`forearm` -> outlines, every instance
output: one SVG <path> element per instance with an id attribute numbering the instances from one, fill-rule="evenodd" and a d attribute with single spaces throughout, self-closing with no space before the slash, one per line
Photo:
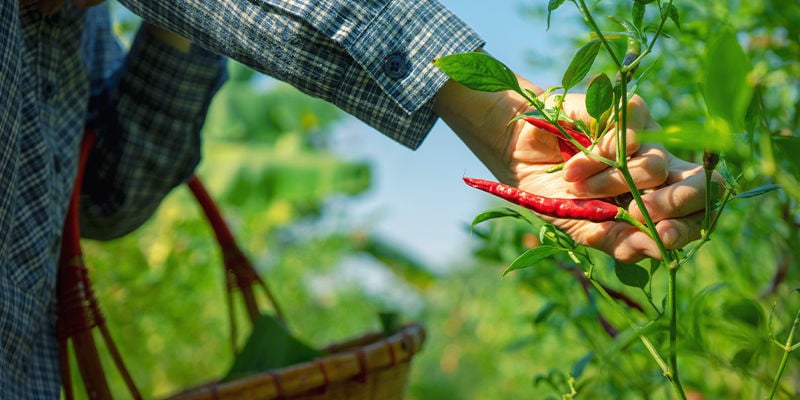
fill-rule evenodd
<path id="1" fill-rule="evenodd" d="M 128 57 L 110 84 L 106 103 L 99 105 L 95 126 L 98 133 L 98 141 L 88 166 L 83 191 L 82 232 L 89 238 L 113 238 L 129 232 L 148 219 L 169 191 L 190 176 L 200 158 L 200 132 L 210 100 L 221 82 L 225 66 L 222 58 L 202 50 L 191 48 L 186 40 L 151 27 L 142 27 Z"/>
<path id="2" fill-rule="evenodd" d="M 321 2 L 310 0 L 263 0 L 259 1 L 223 0 L 214 2 L 121 0 L 124 5 L 148 21 L 186 36 L 194 43 L 237 60 L 254 69 L 291 84 L 307 94 L 329 101 L 395 140 L 411 148 L 418 147 L 437 119 L 432 110 L 432 98 L 448 78 L 432 65 L 432 60 L 444 55 L 473 50 L 483 44 L 477 34 L 435 0 L 387 0 L 367 2 L 348 0 Z"/>

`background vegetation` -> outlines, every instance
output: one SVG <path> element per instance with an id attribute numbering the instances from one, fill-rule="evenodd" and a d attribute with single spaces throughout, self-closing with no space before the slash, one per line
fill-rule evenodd
<path id="1" fill-rule="evenodd" d="M 272 286 L 296 334 L 319 346 L 378 327 L 378 311 L 398 310 L 405 320 L 423 320 L 430 334 L 425 350 L 416 358 L 408 399 L 559 398 L 570 391 L 569 377 L 576 377 L 577 398 L 671 398 L 670 388 L 638 341 L 632 340 L 625 323 L 571 273 L 567 259 L 551 261 L 501 278 L 503 267 L 538 239 L 528 226 L 504 220 L 479 226 L 471 249 L 474 261 L 437 274 L 363 226 L 354 225 L 346 217 L 347 200 L 364 192 L 372 185 L 369 160 L 350 161 L 331 151 L 328 142 L 342 116 L 339 111 L 232 63 L 231 78 L 214 102 L 204 133 L 204 160 L 198 172 L 222 206 L 240 243 Z M 771 341 L 784 342 L 800 304 L 798 266 L 800 244 L 797 203 L 800 106 L 800 9 L 794 0 L 678 2 L 681 30 L 671 27 L 646 65 L 649 72 L 638 88 L 663 126 L 678 121 L 701 123 L 706 115 L 701 91 L 706 43 L 714 32 L 728 25 L 736 32 L 752 64 L 757 114 L 724 157 L 726 173 L 739 178 L 740 192 L 774 182 L 784 188 L 753 199 L 731 202 L 713 239 L 680 274 L 681 367 L 684 384 L 710 398 L 762 398 L 767 392 L 784 352 Z M 167 199 L 154 218 L 136 233 L 109 243 L 85 242 L 87 260 L 111 330 L 135 379 L 147 397 L 162 396 L 189 385 L 222 376 L 230 365 L 221 260 L 211 233 L 186 188 L 179 188 Z M 777 398 L 794 398 L 800 394 L 800 359 L 793 352 Z M 642 293 L 617 283 L 609 260 L 599 279 L 641 303 Z M 594 6 L 600 14 L 627 15 L 630 1 L 598 1 Z M 547 2 L 527 2 L 532 26 L 543 27 Z M 550 23 L 580 25 L 577 14 L 564 5 Z M 617 339 L 610 338 L 597 321 L 600 314 L 622 332 Z M 566 68 L 565 62 L 537 57 L 542 68 Z M 136 23 L 123 18 L 119 32 L 124 37 Z M 674 149 L 683 157 L 697 160 L 700 154 Z M 546 39 L 567 46 L 574 37 Z M 589 31 L 577 31 L 576 36 L 584 42 Z M 125 392 L 121 383 L 114 381 L 115 391 Z"/>

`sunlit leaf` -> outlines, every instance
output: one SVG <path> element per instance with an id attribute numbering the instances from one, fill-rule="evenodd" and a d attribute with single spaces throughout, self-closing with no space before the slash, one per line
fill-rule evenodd
<path id="1" fill-rule="evenodd" d="M 516 210 L 507 207 L 503 207 L 486 211 L 481 213 L 474 218 L 470 226 L 470 229 L 473 229 L 477 224 L 493 219 L 509 217 L 513 218 L 522 219 L 525 217 Z"/>
<path id="2" fill-rule="evenodd" d="M 705 72 L 705 78 L 703 82 L 704 94 L 709 114 L 713 117 L 722 118 L 735 130 L 743 129 L 745 115 L 753 90 L 747 79 L 752 67 L 750 61 L 739 43 L 735 33 L 730 27 L 725 27 L 717 32 L 708 44 L 704 66 Z"/>
<path id="3" fill-rule="evenodd" d="M 516 75 L 504 64 L 486 53 L 478 52 L 470 52 L 450 55 L 435 59 L 434 64 L 454 80 L 474 90 L 493 92 L 512 90 L 517 92 L 521 91 Z"/>
<path id="4" fill-rule="evenodd" d="M 634 1 L 632 8 L 632 15 L 633 23 L 638 29 L 642 28 L 645 11 L 646 7 L 645 4 L 637 1 Z"/>
<path id="5" fill-rule="evenodd" d="M 570 63 L 562 79 L 562 85 L 565 89 L 569 89 L 580 83 L 592 67 L 601 46 L 601 42 L 598 40 L 592 40 L 580 48 Z"/>
<path id="6" fill-rule="evenodd" d="M 662 13 L 667 16 L 670 20 L 672 20 L 678 30 L 681 30 L 680 19 L 679 13 L 677 8 L 673 3 L 669 3 L 662 6 Z"/>
<path id="7" fill-rule="evenodd" d="M 592 79 L 586 92 L 585 102 L 587 111 L 593 118 L 598 119 L 611 107 L 613 100 L 613 86 L 609 77 L 604 73 L 598 75 Z"/>
<path id="8" fill-rule="evenodd" d="M 662 130 L 656 131 L 648 131 L 637 133 L 638 138 L 644 142 L 659 142 L 664 144 L 668 147 L 676 149 L 699 150 L 707 149 L 713 151 L 722 152 L 732 147 L 734 143 L 730 127 L 724 120 L 718 119 L 711 119 L 706 123 L 688 122 L 672 125 L 665 126 Z"/>
<path id="9" fill-rule="evenodd" d="M 542 245 L 528 250 L 512 262 L 506 269 L 503 274 L 504 275 L 516 270 L 532 267 L 543 260 L 547 259 L 556 255 L 568 251 L 560 247 L 544 245 Z"/>
<path id="10" fill-rule="evenodd" d="M 755 134 L 757 127 L 763 118 L 764 109 L 762 89 L 762 85 L 756 85 L 753 90 L 753 94 L 745 116 L 745 131 L 751 135 Z"/>
<path id="11" fill-rule="evenodd" d="M 615 273 L 620 282 L 627 286 L 642 288 L 646 286 L 650 278 L 650 275 L 647 270 L 638 265 L 625 263 L 615 260 L 615 265 L 614 267 Z"/>
<path id="12" fill-rule="evenodd" d="M 547 28 L 545 29 L 549 30 L 551 18 L 551 13 L 561 6 L 565 1 L 566 0 L 549 0 L 548 6 L 547 9 Z"/>

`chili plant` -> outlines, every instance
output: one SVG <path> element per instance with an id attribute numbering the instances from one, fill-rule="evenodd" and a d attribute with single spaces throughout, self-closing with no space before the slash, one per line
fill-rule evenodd
<path id="1" fill-rule="evenodd" d="M 643 311 L 644 307 L 624 293 L 613 290 L 595 278 L 595 262 L 588 251 L 552 225 L 536 222 L 523 212 L 513 209 L 496 209 L 481 214 L 475 218 L 472 225 L 496 218 L 511 217 L 526 221 L 539 230 L 539 244 L 519 255 L 506 269 L 506 273 L 529 267 L 560 254 L 568 254 L 571 261 L 583 270 L 576 275 L 586 289 L 593 288 L 628 325 L 633 338 L 642 343 L 678 398 L 688 398 L 679 374 L 678 285 L 677 273 L 710 239 L 726 206 L 733 198 L 749 198 L 775 190 L 777 186 L 771 185 L 736 194 L 736 179 L 720 163 L 720 153 L 730 149 L 735 137 L 752 125 L 752 113 L 758 102 L 754 98 L 753 84 L 748 80 L 752 68 L 732 29 L 723 29 L 711 40 L 707 51 L 704 81 L 700 82 L 707 111 L 703 124 L 674 124 L 645 137 L 676 146 L 702 151 L 707 191 L 701 239 L 680 250 L 669 250 L 660 238 L 630 171 L 626 154 L 629 101 L 649 75 L 643 60 L 654 54 L 657 42 L 668 36 L 665 31 L 667 25 L 680 31 L 681 23 L 678 9 L 672 0 L 632 0 L 628 15 L 609 17 L 618 30 L 612 31 L 601 29 L 595 7 L 599 1 L 589 6 L 585 0 L 572 0 L 590 32 L 590 40 L 579 49 L 568 65 L 559 86 L 548 88 L 542 96 L 520 87 L 515 74 L 506 66 L 486 53 L 479 52 L 450 55 L 433 62 L 453 79 L 470 88 L 483 91 L 513 91 L 527 100 L 532 110 L 518 117 L 555 136 L 564 161 L 581 152 L 619 171 L 627 184 L 633 201 L 642 212 L 644 223 L 634 220 L 624 207 L 627 202 L 610 199 L 581 199 L 547 198 L 496 182 L 473 178 L 463 178 L 468 185 L 491 193 L 544 216 L 600 222 L 616 220 L 630 223 L 650 236 L 658 246 L 662 257 L 634 265 L 614 261 L 615 274 L 623 284 L 640 289 L 645 294 L 652 319 L 643 322 L 629 310 Z M 614 71 L 595 73 L 586 87 L 585 106 L 591 121 L 571 120 L 561 108 L 564 96 L 584 82 L 600 56 L 606 58 Z M 785 352 L 767 397 L 774 398 L 790 353 L 800 346 L 793 344 L 795 333 L 793 328 L 785 344 L 777 343 Z M 605 135 L 615 135 L 616 159 L 603 158 L 591 152 L 592 147 Z M 667 271 L 664 303 L 660 304 L 653 297 L 654 275 L 659 270 Z M 665 351 L 652 341 L 653 329 L 665 316 L 669 343 Z M 597 317 L 608 334 L 615 337 L 619 333 L 602 314 Z M 550 0 L 547 8 L 549 25 L 550 14 L 565 4 L 564 0 Z M 568 380 L 566 397 L 571 398 L 578 394 L 573 377 Z M 712 178 L 717 168 L 726 179 L 722 186 Z M 554 103 L 544 100 L 554 95 Z"/>

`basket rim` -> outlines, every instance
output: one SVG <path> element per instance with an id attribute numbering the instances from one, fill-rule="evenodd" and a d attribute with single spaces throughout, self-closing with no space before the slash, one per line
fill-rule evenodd
<path id="1" fill-rule="evenodd" d="M 332 384 L 354 380 L 365 381 L 371 373 L 382 371 L 406 364 L 421 350 L 426 337 L 425 327 L 419 321 L 401 326 L 396 333 L 386 337 L 382 332 L 371 332 L 324 347 L 328 355 L 310 361 L 259 373 L 228 382 L 212 382 L 189 388 L 167 398 L 172 400 L 242 398 L 276 399 L 306 393 L 317 390 L 323 392 Z"/>

